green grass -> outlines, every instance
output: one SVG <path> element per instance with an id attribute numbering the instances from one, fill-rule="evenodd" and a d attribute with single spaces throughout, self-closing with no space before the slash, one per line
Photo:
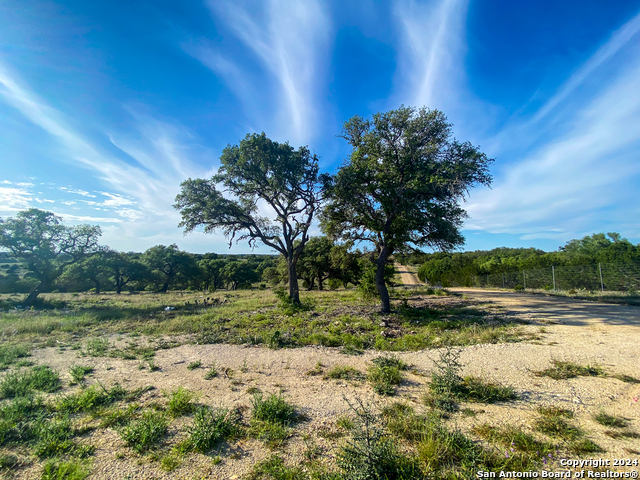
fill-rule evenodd
<path id="1" fill-rule="evenodd" d="M 191 371 L 197 369 L 201 367 L 202 363 L 200 360 L 196 360 L 198 361 L 194 361 L 190 362 L 187 366 L 187 369 Z"/>
<path id="2" fill-rule="evenodd" d="M 309 478 L 301 466 L 287 466 L 282 458 L 274 455 L 254 465 L 253 469 L 246 478 L 249 480 L 306 480 Z"/>
<path id="3" fill-rule="evenodd" d="M 71 440 L 75 433 L 70 420 L 67 416 L 54 420 L 49 420 L 39 423 L 36 429 L 36 434 L 37 442 L 34 448 L 34 453 L 40 457 L 45 457 L 47 458 L 61 455 L 72 451 L 77 445 Z"/>
<path id="4" fill-rule="evenodd" d="M 94 372 L 94 368 L 89 366 L 74 365 L 68 369 L 71 376 L 73 384 L 78 384 L 83 383 L 85 376 Z"/>
<path id="5" fill-rule="evenodd" d="M 78 460 L 48 460 L 43 467 L 42 480 L 85 480 L 89 475 L 89 469 L 86 463 Z"/>
<path id="6" fill-rule="evenodd" d="M 537 376 L 546 376 L 556 380 L 559 380 L 573 378 L 579 376 L 603 376 L 604 372 L 602 368 L 596 365 L 593 366 L 589 365 L 585 366 L 569 362 L 553 360 L 553 367 L 537 372 L 536 373 Z"/>
<path id="7" fill-rule="evenodd" d="M 218 376 L 218 371 L 216 366 L 214 362 L 205 374 L 204 378 L 207 380 L 210 380 Z"/>
<path id="8" fill-rule="evenodd" d="M 560 407 L 552 406 L 540 406 L 537 408 L 537 412 L 544 417 L 558 417 L 573 418 L 574 416 L 573 412 L 569 410 Z"/>
<path id="9" fill-rule="evenodd" d="M 174 417 L 179 417 L 194 412 L 196 405 L 192 402 L 197 399 L 199 395 L 181 386 L 175 390 L 162 393 L 168 398 L 167 409 L 168 414 Z"/>
<path id="10" fill-rule="evenodd" d="M 184 452 L 193 451 L 202 453 L 206 453 L 217 446 L 220 442 L 237 437 L 241 436 L 243 432 L 241 426 L 241 419 L 238 412 L 223 408 L 210 409 L 207 407 L 202 407 L 195 411 L 193 425 L 186 429 L 188 437 L 179 447 L 180 451 Z"/>
<path id="11" fill-rule="evenodd" d="M 22 344 L 20 345 L 10 345 L 0 345 L 0 370 L 5 370 L 10 366 L 16 364 L 16 360 L 23 358 L 31 356 L 31 346 Z"/>
<path id="12" fill-rule="evenodd" d="M 120 435 L 126 445 L 130 447 L 138 453 L 141 454 L 145 453 L 159 444 L 166 434 L 168 429 L 168 421 L 163 413 L 150 411 L 145 411 L 141 418 L 131 422 L 120 430 Z"/>
<path id="13" fill-rule="evenodd" d="M 629 424 L 628 420 L 622 417 L 618 417 L 607 414 L 601 410 L 598 414 L 593 415 L 593 419 L 597 422 L 604 426 L 616 428 L 626 428 Z"/>
<path id="14" fill-rule="evenodd" d="M 326 378 L 344 380 L 359 380 L 364 378 L 363 373 L 356 369 L 350 366 L 340 365 L 336 365 L 326 372 L 325 377 Z"/>
<path id="15" fill-rule="evenodd" d="M 567 440 L 574 440 L 584 436 L 584 431 L 578 427 L 569 423 L 566 419 L 560 416 L 547 416 L 536 419 L 533 424 L 534 430 L 553 437 L 558 437 Z"/>
<path id="16" fill-rule="evenodd" d="M 92 412 L 100 408 L 110 405 L 115 402 L 123 399 L 132 394 L 124 389 L 119 385 L 115 385 L 108 390 L 101 385 L 93 385 L 93 386 L 65 396 L 59 397 L 54 404 L 54 408 L 58 411 L 67 413 Z"/>
<path id="17" fill-rule="evenodd" d="M 107 293 L 100 295 L 70 294 L 45 294 L 46 302 L 64 302 L 66 309 L 39 310 L 37 316 L 25 311 L 0 312 L 0 327 L 5 331 L 11 331 L 15 341 L 39 346 L 50 343 L 55 346 L 56 339 L 73 349 L 79 338 L 85 339 L 82 352 L 92 357 L 113 356 L 128 359 L 148 359 L 165 344 L 158 343 L 141 346 L 116 347 L 107 340 L 108 335 L 120 333 L 167 336 L 178 335 L 192 335 L 197 343 L 261 344 L 282 347 L 317 345 L 349 348 L 355 353 L 368 348 L 391 351 L 418 350 L 446 345 L 465 345 L 519 341 L 530 337 L 515 322 L 498 320 L 485 314 L 484 310 L 470 307 L 465 299 L 452 298 L 453 305 L 425 308 L 404 307 L 394 300 L 394 312 L 386 318 L 396 326 L 400 335 L 395 338 L 385 338 L 381 333 L 386 329 L 380 326 L 378 302 L 362 300 L 355 290 L 300 292 L 305 304 L 314 304 L 313 309 L 290 310 L 284 316 L 272 290 L 242 290 L 234 292 L 217 292 L 212 299 L 218 301 L 214 309 L 194 308 L 194 301 L 200 296 L 194 292 L 171 292 L 167 294 L 142 293 L 133 295 Z M 415 292 L 401 292 L 405 299 L 411 300 L 423 298 L 427 293 L 418 288 Z M 170 303 L 177 308 L 171 312 L 164 312 L 163 307 Z"/>
<path id="18" fill-rule="evenodd" d="M 0 382 L 0 398 L 9 398 L 21 396 L 26 396 L 36 391 L 49 393 L 57 391 L 61 386 L 59 374 L 47 366 L 35 366 L 30 370 L 14 372 L 6 375 Z"/>
<path id="19" fill-rule="evenodd" d="M 291 430 L 290 425 L 296 422 L 300 418 L 296 413 L 295 406 L 291 405 L 281 396 L 272 394 L 265 398 L 262 393 L 257 393 L 253 395 L 252 404 L 252 409 L 249 433 L 252 436 L 262 441 L 271 448 L 281 447 L 291 434 Z"/>
<path id="20" fill-rule="evenodd" d="M 640 383 L 640 379 L 639 379 L 635 377 L 624 374 L 615 374 L 610 377 L 615 378 L 626 383 L 631 383 L 633 384 Z"/>
<path id="21" fill-rule="evenodd" d="M 540 441 L 530 434 L 526 432 L 519 427 L 511 425 L 497 427 L 486 424 L 482 424 L 473 428 L 473 432 L 479 436 L 493 443 L 499 444 L 504 447 L 511 447 L 515 450 L 529 454 L 543 455 L 555 451 L 556 447 L 552 443 Z"/>
<path id="22" fill-rule="evenodd" d="M 396 386 L 402 382 L 403 378 L 401 371 L 397 366 L 374 364 L 368 368 L 367 378 L 373 389 L 377 393 L 381 395 L 394 395 L 396 391 Z"/>

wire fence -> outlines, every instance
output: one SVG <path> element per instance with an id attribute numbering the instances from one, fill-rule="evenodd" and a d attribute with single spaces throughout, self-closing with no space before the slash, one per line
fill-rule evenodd
<path id="1" fill-rule="evenodd" d="M 470 276 L 455 283 L 461 286 L 492 288 L 523 289 L 535 289 L 557 291 L 582 290 L 608 292 L 616 292 L 637 293 L 640 289 L 640 263 L 613 264 L 600 263 L 591 265 L 567 266 L 554 266 L 545 268 L 524 270 L 495 274 Z"/>

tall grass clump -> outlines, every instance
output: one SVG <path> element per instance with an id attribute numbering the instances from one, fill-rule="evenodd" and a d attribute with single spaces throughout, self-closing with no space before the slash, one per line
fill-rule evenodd
<path id="1" fill-rule="evenodd" d="M 9 398 L 29 395 L 36 391 L 49 393 L 57 391 L 61 386 L 59 374 L 47 366 L 35 366 L 30 370 L 24 371 L 20 371 L 6 375 L 0 382 L 0 398 Z"/>
<path id="2" fill-rule="evenodd" d="M 253 395 L 252 404 L 252 414 L 250 424 L 249 433 L 253 436 L 265 442 L 269 447 L 273 448 L 281 446 L 291 434 L 290 425 L 297 420 L 296 411 L 295 407 L 287 402 L 284 398 L 278 395 L 272 394 L 265 399 L 261 393 L 257 393 Z"/>
<path id="3" fill-rule="evenodd" d="M 168 421 L 163 413 L 158 412 L 148 411 L 142 415 L 142 418 L 133 421 L 120 431 L 120 436 L 127 445 L 140 454 L 144 453 L 155 447 L 166 434 L 168 429 Z"/>
<path id="4" fill-rule="evenodd" d="M 221 408 L 211 409 L 207 407 L 202 407 L 197 409 L 193 417 L 194 421 L 192 426 L 186 429 L 188 437 L 179 447 L 182 452 L 193 451 L 201 453 L 205 453 L 217 446 L 220 442 L 242 435 L 241 418 L 237 411 Z"/>

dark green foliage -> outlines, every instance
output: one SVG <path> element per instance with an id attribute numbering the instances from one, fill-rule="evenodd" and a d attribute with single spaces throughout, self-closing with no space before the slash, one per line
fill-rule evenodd
<path id="1" fill-rule="evenodd" d="M 35 366 L 30 370 L 11 373 L 5 376 L 0 383 L 0 398 L 9 398 L 28 395 L 34 391 L 39 391 L 49 393 L 57 391 L 61 386 L 59 374 L 47 366 Z"/>
<path id="2" fill-rule="evenodd" d="M 27 264 L 29 269 L 39 282 L 22 304 L 29 306 L 33 306 L 38 295 L 49 290 L 56 279 L 61 276 L 66 267 L 98 251 L 98 238 L 102 233 L 98 226 L 81 225 L 73 227 L 66 227 L 61 223 L 61 219 L 52 213 L 32 208 L 17 213 L 16 217 L 0 220 L 0 246 L 10 251 L 14 258 L 18 259 Z"/>
<path id="3" fill-rule="evenodd" d="M 176 198 L 175 208 L 181 210 L 182 218 L 180 225 L 187 233 L 202 225 L 207 233 L 220 229 L 233 243 L 234 237 L 239 241 L 247 239 L 251 247 L 260 242 L 274 249 L 286 259 L 289 276 L 289 295 L 294 303 L 299 303 L 299 298 L 296 265 L 308 239 L 307 233 L 320 202 L 320 187 L 318 179 L 318 158 L 304 146 L 296 150 L 287 143 L 282 144 L 269 139 L 264 133 L 248 135 L 238 145 L 226 146 L 220 158 L 220 166 L 216 175 L 211 180 L 189 179 L 181 184 L 182 190 Z M 275 218 L 265 218 L 259 214 L 257 206 L 259 201 L 264 201 L 273 209 Z M 229 198 L 217 189 L 219 184 L 234 198 Z"/>
<path id="4" fill-rule="evenodd" d="M 0 445 L 10 443 L 28 441 L 32 439 L 36 436 L 36 429 L 39 423 L 47 419 L 47 411 L 43 400 L 39 397 L 27 396 L 29 397 L 18 397 L 0 404 Z"/>
<path id="5" fill-rule="evenodd" d="M 215 447 L 222 441 L 239 436 L 243 433 L 240 425 L 241 419 L 238 412 L 222 408 L 212 409 L 203 407 L 196 410 L 194 417 L 194 422 L 192 426 L 187 428 L 188 438 L 179 448 L 183 451 L 193 451 L 205 453 Z"/>
<path id="6" fill-rule="evenodd" d="M 629 425 L 629 421 L 625 418 L 613 416 L 602 411 L 593 416 L 594 420 L 602 425 L 610 427 L 619 428 L 625 428 Z"/>
<path id="7" fill-rule="evenodd" d="M 460 205 L 471 187 L 480 184 L 488 185 L 492 181 L 487 167 L 492 161 L 469 143 L 461 143 L 452 138 L 451 127 L 443 113 L 436 110 L 418 109 L 403 106 L 396 110 L 374 114 L 372 121 L 356 116 L 344 123 L 341 136 L 349 142 L 352 149 L 350 156 L 327 187 L 328 204 L 323 213 L 322 227 L 328 235 L 350 241 L 368 241 L 374 244 L 376 269 L 375 282 L 381 300 L 383 312 L 390 312 L 390 305 L 384 275 L 384 269 L 391 255 L 409 244 L 450 249 L 465 241 L 459 231 L 465 214 Z"/>
<path id="8" fill-rule="evenodd" d="M 541 376 L 547 376 L 556 380 L 572 378 L 579 376 L 602 376 L 604 373 L 601 367 L 597 366 L 584 366 L 569 362 L 553 360 L 553 367 L 537 372 L 536 375 Z"/>
<path id="9" fill-rule="evenodd" d="M 142 454 L 155 447 L 166 434 L 168 427 L 168 422 L 164 414 L 158 412 L 146 411 L 139 420 L 134 420 L 119 432 L 124 442 L 138 453 Z"/>

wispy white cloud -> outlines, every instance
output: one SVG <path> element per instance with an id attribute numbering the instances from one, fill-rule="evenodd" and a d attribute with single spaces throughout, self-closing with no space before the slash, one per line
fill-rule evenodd
<path id="1" fill-rule="evenodd" d="M 6 187 L 0 187 L 0 211 L 5 212 L 15 212 L 29 207 L 33 199 L 32 194 L 24 188 Z M 11 182 L 6 181 L 2 184 L 11 184 Z"/>
<path id="2" fill-rule="evenodd" d="M 460 101 L 459 96 L 464 90 L 464 72 L 462 66 L 466 50 L 465 33 L 464 29 L 468 4 L 468 0 L 438 0 L 425 3 L 412 0 L 404 0 L 396 3 L 394 13 L 399 24 L 403 41 L 399 53 L 399 63 L 396 80 L 400 102 L 410 105 L 442 109 L 449 112 Z"/>
<path id="3" fill-rule="evenodd" d="M 117 193 L 95 192 L 105 199 L 84 190 L 71 187 L 58 187 L 61 192 L 97 199 L 82 201 L 104 211 L 116 210 L 117 218 L 74 215 L 59 213 L 63 218 L 72 221 L 84 221 L 114 223 L 121 224 L 117 233 L 113 230 L 107 231 L 112 235 L 104 240 L 117 248 L 123 238 L 136 238 L 136 245 L 145 245 L 145 237 L 154 236 L 154 232 L 163 231 L 177 232 L 178 215 L 172 207 L 180 182 L 188 176 L 199 177 L 210 175 L 213 171 L 195 167 L 188 159 L 188 148 L 181 142 L 187 134 L 174 127 L 130 110 L 137 127 L 137 138 L 131 132 L 127 136 L 112 132 L 110 136 L 113 142 L 122 152 L 122 156 L 135 164 L 102 151 L 65 122 L 62 114 L 51 107 L 18 81 L 16 74 L 10 74 L 7 67 L 0 63 L 0 97 L 19 111 L 33 123 L 58 140 L 66 159 L 88 170 Z M 0 204 L 7 206 L 2 210 L 13 211 L 26 208 L 37 200 L 25 190 L 3 187 L 5 191 L 0 198 Z M 124 205 L 128 208 L 117 210 Z"/>
<path id="4" fill-rule="evenodd" d="M 637 215 L 635 193 L 640 171 L 637 153 L 640 148 L 640 98 L 637 94 L 640 63 L 635 46 L 618 60 L 623 64 L 616 76 L 610 78 L 610 70 L 602 52 L 618 51 L 630 45 L 631 35 L 622 36 L 619 32 L 629 32 L 628 25 L 635 25 L 638 21 L 637 15 L 590 58 L 578 72 L 582 72 L 585 68 L 594 76 L 605 79 L 598 91 L 579 97 L 584 107 L 572 110 L 572 115 L 563 114 L 563 123 L 572 126 L 559 135 L 547 140 L 536 148 L 515 157 L 513 163 L 504 168 L 504 174 L 497 178 L 493 189 L 473 193 L 467 209 L 472 217 L 466 228 L 498 233 L 523 234 L 523 239 L 546 238 L 564 240 L 597 230 L 629 228 L 627 217 Z M 561 106 L 570 93 L 566 86 L 577 82 L 570 79 L 550 101 L 541 108 L 542 115 L 554 122 L 553 109 Z M 531 123 L 526 123 L 527 135 L 534 137 L 536 133 Z M 627 38 L 627 45 L 620 45 L 621 38 Z"/>
<path id="5" fill-rule="evenodd" d="M 263 78 L 257 83 L 251 84 L 249 79 L 255 78 L 252 73 L 256 68 L 250 57 L 242 57 L 242 61 L 234 62 L 215 48 L 204 43 L 183 45 L 184 50 L 220 76 L 247 107 L 247 112 L 255 116 L 256 98 L 260 98 L 262 103 L 273 103 L 269 118 L 261 118 L 259 127 L 273 129 L 274 116 L 278 124 L 276 135 L 285 137 L 295 143 L 306 143 L 317 133 L 323 109 L 321 92 L 323 75 L 327 59 L 331 22 L 322 4 L 315 0 L 300 0 L 296 1 L 270 0 L 256 8 L 257 4 L 225 1 L 221 2 L 210 0 L 208 4 L 214 17 L 223 19 L 225 23 L 261 64 L 261 68 L 271 73 L 277 84 L 276 92 L 271 92 Z"/>

